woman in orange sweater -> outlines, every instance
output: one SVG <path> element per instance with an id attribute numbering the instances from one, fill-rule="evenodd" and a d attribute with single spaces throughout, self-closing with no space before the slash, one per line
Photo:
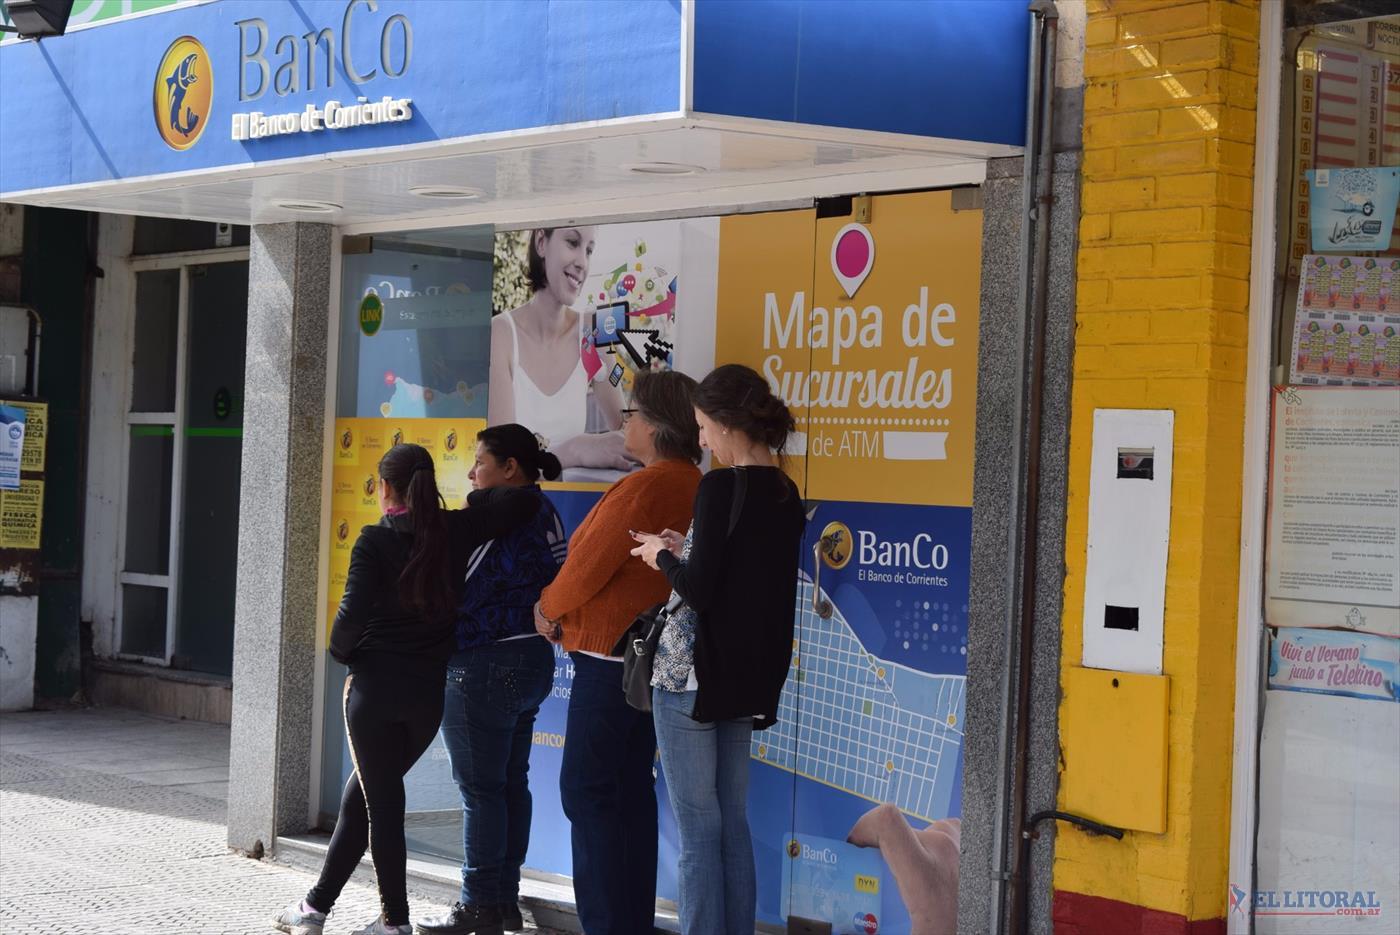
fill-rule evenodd
<path id="1" fill-rule="evenodd" d="M 638 613 L 667 599 L 670 587 L 663 574 L 631 559 L 632 532 L 687 528 L 701 474 L 696 466 L 701 457 L 692 401 L 695 382 L 683 374 L 669 371 L 639 375 L 633 391 L 635 409 L 623 411 L 626 451 L 645 467 L 621 479 L 604 494 L 570 539 L 567 560 L 536 606 L 536 628 L 570 652 L 574 668 L 560 781 L 562 805 L 571 822 L 574 888 L 580 922 L 587 935 L 651 935 L 653 930 L 658 824 L 652 765 L 657 750 L 652 716 L 629 707 L 622 690 L 622 659 L 608 655 Z"/>

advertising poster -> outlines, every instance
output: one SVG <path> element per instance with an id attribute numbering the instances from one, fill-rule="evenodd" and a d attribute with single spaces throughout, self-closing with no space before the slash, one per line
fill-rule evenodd
<path id="1" fill-rule="evenodd" d="M 1268 687 L 1272 689 L 1327 694 L 1394 702 L 1400 702 L 1400 639 L 1339 631 L 1290 628 L 1276 631 L 1271 641 Z"/>
<path id="2" fill-rule="evenodd" d="M 377 498 L 378 462 L 389 448 L 401 442 L 419 444 L 434 458 L 438 486 L 449 508 L 461 507 L 471 487 L 467 476 L 474 462 L 476 434 L 486 425 L 482 419 L 427 419 L 337 418 L 333 446 L 331 516 L 329 535 L 330 565 L 326 627 L 328 634 L 342 595 L 352 550 L 362 527 L 379 523 L 381 516 Z"/>
<path id="3" fill-rule="evenodd" d="M 25 445 L 26 411 L 0 403 L 0 489 L 19 489 L 21 465 Z"/>
<path id="4" fill-rule="evenodd" d="M 1312 255 L 1306 257 L 1295 319 L 1290 362 L 1290 383 L 1301 385 L 1400 385 L 1400 308 L 1391 292 L 1400 288 L 1400 260 L 1366 257 L 1328 257 Z"/>
<path id="5" fill-rule="evenodd" d="M 48 403 L 29 400 L 16 400 L 0 399 L 0 407 L 7 407 L 24 412 L 24 442 L 21 458 L 20 471 L 25 472 L 43 472 L 45 468 L 45 459 L 48 413 Z"/>
<path id="6" fill-rule="evenodd" d="M 497 234 L 495 252 L 499 268 L 494 293 L 488 423 L 519 422 L 544 438 L 563 464 L 565 482 L 607 483 L 638 467 L 623 448 L 620 426 L 636 374 L 675 366 L 676 322 L 681 283 L 681 225 L 678 220 L 647 223 L 526 230 Z"/>
<path id="7" fill-rule="evenodd" d="M 40 548 L 43 510 L 44 484 L 43 480 L 23 479 L 17 489 L 0 489 L 0 548 L 28 549 L 33 550 Z"/>
<path id="8" fill-rule="evenodd" d="M 792 664 L 776 726 L 753 737 L 750 810 L 758 873 L 760 922 L 863 935 L 948 923 L 955 916 L 965 695 L 980 236 L 979 212 L 953 212 L 948 192 L 876 197 L 868 225 L 802 211 L 726 218 L 721 223 L 716 359 L 754 365 L 802 418 L 806 444 L 800 463 L 809 509 Z"/>
<path id="9" fill-rule="evenodd" d="M 1388 167 L 1340 168 L 1308 170 L 1306 174 L 1310 196 L 1311 250 L 1318 252 L 1384 251 L 1389 249 L 1400 190 L 1400 168 Z"/>
<path id="10" fill-rule="evenodd" d="M 344 277 L 341 346 L 342 377 L 337 411 L 340 416 L 397 419 L 485 419 L 491 285 L 490 232 L 468 229 L 439 243 L 405 242 L 376 238 L 372 253 L 348 255 L 343 260 Z"/>
<path id="11" fill-rule="evenodd" d="M 1274 394 L 1266 581 L 1266 623 L 1282 627 L 1334 627 L 1400 637 L 1400 457 L 1400 388 L 1364 387 L 1282 387 Z"/>

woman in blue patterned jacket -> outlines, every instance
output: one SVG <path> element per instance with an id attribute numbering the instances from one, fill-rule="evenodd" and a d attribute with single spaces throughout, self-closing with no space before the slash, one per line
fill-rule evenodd
<path id="1" fill-rule="evenodd" d="M 418 923 L 418 932 L 433 935 L 487 935 L 523 929 L 518 900 L 520 873 L 528 848 L 532 803 L 527 777 L 534 722 L 540 706 L 552 688 L 555 663 L 554 648 L 535 628 L 533 609 L 542 589 L 552 582 L 565 557 L 567 539 L 560 516 L 536 484 L 542 475 L 548 481 L 560 477 L 561 464 L 526 427 L 510 422 L 479 432 L 476 460 L 470 475 L 475 490 L 506 486 L 533 489 L 542 501 L 533 521 L 479 548 L 469 563 L 463 600 L 458 609 L 457 650 L 448 665 L 442 733 L 464 806 L 464 856 L 461 898 L 443 917 Z"/>

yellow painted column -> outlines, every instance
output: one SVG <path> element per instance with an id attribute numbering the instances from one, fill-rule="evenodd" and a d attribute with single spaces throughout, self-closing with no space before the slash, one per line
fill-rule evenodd
<path id="1" fill-rule="evenodd" d="M 1167 830 L 1162 835 L 1130 831 L 1120 843 L 1063 827 L 1057 840 L 1054 876 L 1057 933 L 1224 931 L 1227 885 L 1236 616 L 1259 16 L 1254 0 L 1090 0 L 1086 30 L 1083 180 L 1071 425 L 1062 676 L 1081 662 L 1091 435 L 1095 408 L 1168 409 L 1175 411 L 1173 483 L 1164 629 L 1163 673 L 1170 678 L 1167 779 Z M 1074 725 L 1063 720 L 1076 715 L 1062 706 L 1061 737 Z M 1066 750 L 1065 772 L 1074 770 L 1073 750 Z M 1131 738 L 1124 738 L 1124 756 L 1134 756 Z"/>

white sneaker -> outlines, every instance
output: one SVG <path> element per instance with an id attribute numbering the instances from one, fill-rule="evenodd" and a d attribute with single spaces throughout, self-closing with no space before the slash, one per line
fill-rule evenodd
<path id="1" fill-rule="evenodd" d="M 355 931 L 352 935 L 413 935 L 413 930 L 411 924 L 399 925 L 388 925 L 382 915 L 368 925 Z"/>
<path id="2" fill-rule="evenodd" d="M 274 920 L 274 926 L 278 931 L 292 935 L 323 935 L 324 926 L 326 921 L 326 914 L 318 912 L 302 912 L 302 900 L 298 900 L 280 911 Z"/>

